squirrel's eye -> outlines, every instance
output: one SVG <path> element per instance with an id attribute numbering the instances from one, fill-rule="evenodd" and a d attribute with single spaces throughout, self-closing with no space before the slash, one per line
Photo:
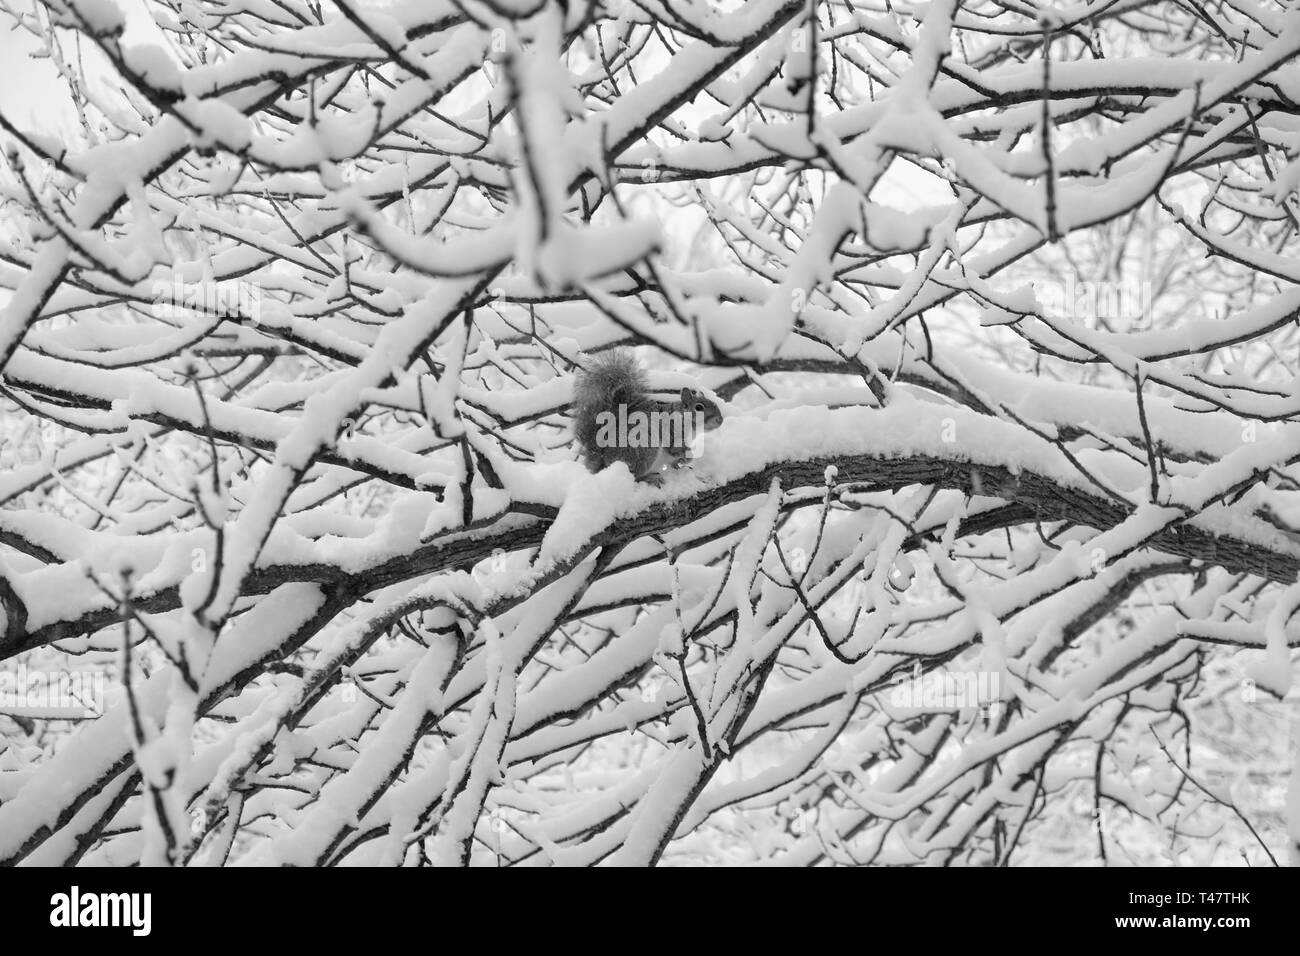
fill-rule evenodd
<path id="1" fill-rule="evenodd" d="M 695 408 L 696 411 L 700 412 L 704 412 L 704 407 L 703 403 L 698 403 L 697 401 Z"/>

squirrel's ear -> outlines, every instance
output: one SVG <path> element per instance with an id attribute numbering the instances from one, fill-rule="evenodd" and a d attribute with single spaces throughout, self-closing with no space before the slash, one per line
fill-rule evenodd
<path id="1" fill-rule="evenodd" d="M 690 404 L 694 399 L 694 390 L 688 387 L 682 387 L 680 395 L 680 399 L 683 405 Z"/>

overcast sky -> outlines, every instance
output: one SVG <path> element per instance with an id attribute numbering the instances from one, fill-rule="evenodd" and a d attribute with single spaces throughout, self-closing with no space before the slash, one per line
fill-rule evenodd
<path id="1" fill-rule="evenodd" d="M 0 10 L 0 112 L 18 127 L 54 133 L 77 121 L 66 86 L 49 59 L 35 59 L 30 55 L 40 49 L 39 43 L 27 30 L 17 27 L 9 14 Z M 127 28 L 123 41 L 129 43 L 161 38 L 141 0 L 115 0 L 117 6 L 127 14 Z M 113 75 L 99 66 L 94 52 L 82 49 L 91 78 L 106 81 Z M 15 0 L 13 6 L 31 8 L 31 0 Z M 76 53 L 74 47 L 65 47 L 64 54 L 70 57 Z"/>

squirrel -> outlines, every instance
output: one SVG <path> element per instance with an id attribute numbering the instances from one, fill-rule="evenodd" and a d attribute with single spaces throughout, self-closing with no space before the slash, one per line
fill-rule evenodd
<path id="1" fill-rule="evenodd" d="M 586 468 L 595 473 L 618 461 L 624 462 L 637 480 L 660 485 L 667 470 L 678 468 L 693 455 L 691 446 L 701 431 L 717 429 L 723 418 L 719 405 L 694 388 L 682 387 L 678 402 L 662 402 L 650 396 L 643 369 L 635 357 L 623 349 L 588 358 L 587 367 L 576 374 L 572 409 L 575 433 Z"/>

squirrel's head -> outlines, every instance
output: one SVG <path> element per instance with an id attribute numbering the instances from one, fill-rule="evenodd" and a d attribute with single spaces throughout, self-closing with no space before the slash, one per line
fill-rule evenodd
<path id="1" fill-rule="evenodd" d="M 680 400 L 683 411 L 696 417 L 696 421 L 702 422 L 704 430 L 712 430 L 717 428 L 721 425 L 723 417 L 720 407 L 716 403 L 699 391 L 685 386 L 681 391 Z"/>

